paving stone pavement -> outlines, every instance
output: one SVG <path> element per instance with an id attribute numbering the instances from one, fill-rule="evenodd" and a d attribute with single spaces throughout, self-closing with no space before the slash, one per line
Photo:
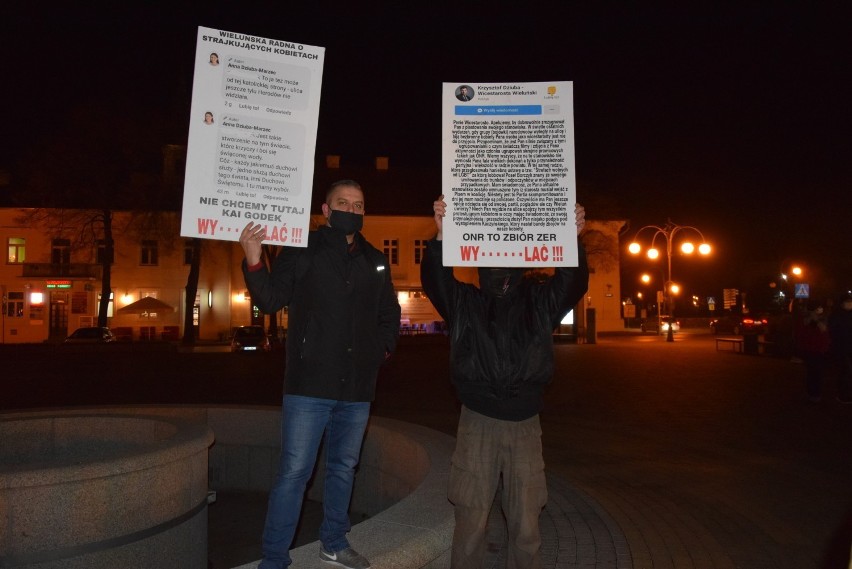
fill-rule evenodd
<path id="1" fill-rule="evenodd" d="M 548 502 L 542 513 L 540 524 L 542 540 L 542 567 L 557 569 L 592 568 L 607 569 L 633 569 L 632 560 L 626 538 L 610 516 L 594 500 L 560 477 L 548 476 Z M 494 503 L 489 521 L 489 556 L 486 566 L 490 569 L 504 569 L 506 565 L 506 530 L 498 498 Z"/>
<path id="2" fill-rule="evenodd" d="M 596 345 L 563 345 L 556 348 L 557 372 L 542 413 L 543 442 L 550 496 L 542 518 L 543 568 L 720 569 L 848 569 L 852 534 L 852 407 L 835 401 L 832 371 L 826 374 L 823 402 L 811 405 L 804 396 L 803 366 L 790 359 L 716 351 L 712 335 L 687 330 L 670 343 L 655 335 L 600 337 Z M 384 383 L 386 401 L 377 401 L 376 412 L 453 433 L 458 410 L 442 408 L 440 401 L 452 395 L 416 373 L 398 384 Z M 505 567 L 505 532 L 499 510 L 492 511 L 490 569 Z M 419 356 L 403 352 L 399 366 L 424 368 Z M 441 358 L 430 355 L 428 366 L 442 379 L 449 371 L 440 367 Z"/>
<path id="3" fill-rule="evenodd" d="M 802 365 L 788 359 L 716 351 L 712 336 L 686 330 L 669 343 L 656 335 L 600 336 L 596 344 L 556 346 L 557 371 L 542 412 L 543 443 L 550 498 L 541 520 L 546 568 L 717 569 L 848 569 L 852 535 L 852 406 L 838 403 L 831 371 L 827 374 L 822 402 L 814 404 L 805 399 Z M 29 382 L 8 382 L 0 408 L 133 403 L 212 403 L 280 405 L 282 360 L 256 358 L 250 377 L 243 373 L 245 359 L 226 354 L 180 355 L 158 354 L 139 366 L 127 364 L 132 354 L 116 354 L 114 362 L 36 356 L 16 347 L 5 360 L 9 377 L 31 377 Z M 427 339 L 406 340 L 380 375 L 374 414 L 414 423 L 454 436 L 459 408 L 449 381 L 447 344 Z M 506 559 L 495 533 L 492 562 L 496 568 Z M 245 511 L 255 525 L 262 523 L 263 511 Z M 124 369 L 126 376 L 116 382 L 114 369 Z M 428 567 L 442 569 L 443 558 Z M 66 370 L 73 369 L 79 377 L 70 379 Z M 38 356 L 45 347 L 31 349 Z"/>
<path id="4" fill-rule="evenodd" d="M 801 365 L 785 359 L 716 352 L 712 336 L 684 333 L 672 344 L 657 336 L 600 338 L 596 345 L 557 345 L 557 374 L 541 416 L 549 498 L 541 519 L 544 569 L 848 569 L 852 524 L 852 407 L 834 402 L 830 377 L 823 402 L 815 405 L 805 401 Z M 454 434 L 459 412 L 447 376 L 444 348 L 403 346 L 380 381 L 374 413 Z M 505 526 L 498 506 L 490 514 L 488 569 L 503 569 L 506 565 Z M 423 569 L 448 569 L 448 552 Z"/>

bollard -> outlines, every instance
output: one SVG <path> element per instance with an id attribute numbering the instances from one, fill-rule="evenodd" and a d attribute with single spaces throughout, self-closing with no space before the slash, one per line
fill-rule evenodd
<path id="1" fill-rule="evenodd" d="M 587 344 L 596 344 L 596 331 L 595 312 L 595 308 L 586 308 L 586 325 L 585 330 L 586 334 L 586 338 L 585 340 Z"/>
<path id="2" fill-rule="evenodd" d="M 743 336 L 743 353 L 751 355 L 756 355 L 759 353 L 758 348 L 759 347 L 758 340 L 758 335 L 754 333 L 745 333 Z"/>

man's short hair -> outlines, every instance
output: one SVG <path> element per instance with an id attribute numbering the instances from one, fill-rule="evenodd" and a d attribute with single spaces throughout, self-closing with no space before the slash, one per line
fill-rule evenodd
<path id="1" fill-rule="evenodd" d="M 364 193 L 359 183 L 353 180 L 349 179 L 343 179 L 335 182 L 331 184 L 326 193 L 325 200 L 327 204 L 331 196 L 337 188 L 342 187 L 352 187 Z"/>

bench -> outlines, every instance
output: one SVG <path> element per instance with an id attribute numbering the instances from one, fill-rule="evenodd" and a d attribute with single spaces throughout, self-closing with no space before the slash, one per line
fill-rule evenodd
<path id="1" fill-rule="evenodd" d="M 730 345 L 732 350 L 740 353 L 744 353 L 744 338 L 715 338 L 716 345 L 716 349 L 719 350 L 721 345 Z M 761 353 L 766 354 L 768 349 L 775 344 L 775 342 L 757 339 L 752 346 L 752 350 L 748 353 Z M 754 347 L 756 344 L 757 351 L 754 351 Z"/>
<path id="2" fill-rule="evenodd" d="M 731 349 L 738 352 L 742 353 L 744 341 L 743 338 L 719 338 L 715 338 L 716 345 L 716 349 L 719 350 L 720 348 L 720 344 L 726 344 L 730 345 Z"/>

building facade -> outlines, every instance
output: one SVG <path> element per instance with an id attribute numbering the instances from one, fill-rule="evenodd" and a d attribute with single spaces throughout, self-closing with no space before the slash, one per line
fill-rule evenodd
<path id="1" fill-rule="evenodd" d="M 6 246 L 6 257 L 0 268 L 0 290 L 3 300 L 1 343 L 26 343 L 62 340 L 76 328 L 97 325 L 101 294 L 102 262 L 105 251 L 102 235 L 81 239 L 82 227 L 51 227 L 51 223 L 33 224 L 32 210 L 0 208 L 0 239 Z M 192 255 L 191 241 L 179 237 L 177 214 L 172 212 L 158 214 L 162 219 L 159 229 L 147 235 L 130 229 L 134 216 L 129 212 L 115 212 L 112 219 L 114 242 L 111 276 L 112 297 L 109 302 L 108 325 L 124 339 L 140 340 L 177 339 L 183 334 L 186 303 L 185 292 Z M 201 250 L 201 273 L 196 297 L 193 303 L 193 320 L 199 338 L 214 339 L 226 335 L 232 326 L 249 323 L 251 312 L 239 269 L 238 244 L 205 240 Z M 157 312 L 130 312 L 122 309 L 147 296 L 154 297 L 171 307 Z"/>
<path id="2" fill-rule="evenodd" d="M 241 273 L 242 250 L 237 242 L 203 240 L 201 251 L 197 296 L 188 303 L 185 292 L 193 254 L 192 242 L 179 236 L 179 215 L 174 212 L 160 212 L 157 229 L 138 230 L 137 214 L 117 211 L 113 215 L 114 250 L 111 266 L 111 296 L 108 312 L 108 324 L 122 339 L 134 341 L 176 340 L 184 336 L 186 307 L 192 311 L 192 324 L 200 341 L 216 341 L 228 338 L 235 327 L 250 324 L 269 324 L 269 317 L 254 311 Z M 32 210 L 0 207 L 0 241 L 6 245 L 5 261 L 0 265 L 0 291 L 3 303 L 0 330 L 0 343 L 32 343 L 60 341 L 78 327 L 97 325 L 100 304 L 103 257 L 106 252 L 101 234 L 81 238 L 87 227 L 33 223 Z M 362 234 L 387 256 L 402 310 L 402 327 L 406 333 L 434 331 L 441 319 L 421 289 L 419 272 L 426 241 L 435 234 L 432 216 L 367 215 Z M 594 266 L 594 255 L 589 293 L 571 319 L 573 332 L 583 328 L 589 309 L 594 309 L 596 331 L 622 329 L 618 263 L 606 270 Z M 134 310 L 132 304 L 145 297 L 153 297 L 170 307 L 155 311 Z M 587 225 L 615 238 L 623 223 L 590 221 Z M 476 269 L 456 268 L 457 279 L 476 283 Z M 277 317 L 278 324 L 286 329 L 286 310 Z M 320 215 L 311 217 L 314 224 L 325 223 Z"/>

